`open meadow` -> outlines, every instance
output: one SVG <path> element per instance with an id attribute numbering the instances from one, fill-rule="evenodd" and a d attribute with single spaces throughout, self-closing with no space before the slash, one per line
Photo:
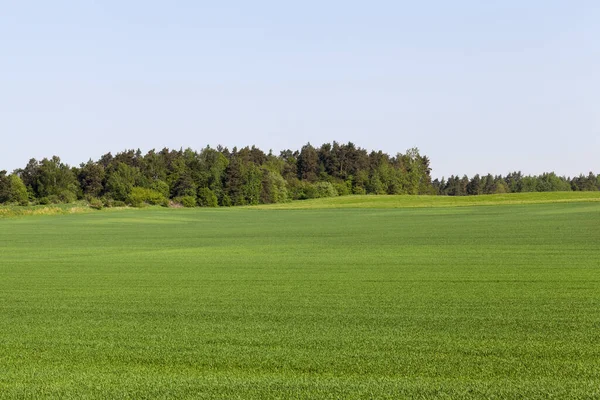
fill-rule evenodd
<path id="1" fill-rule="evenodd" d="M 600 398 L 600 203 L 596 193 L 541 199 L 542 194 L 431 200 L 427 198 L 355 196 L 261 207 L 219 209 L 170 209 L 156 208 L 91 211 L 79 214 L 33 215 L 0 219 L 0 398 L 239 398 L 374 399 L 423 398 Z"/>

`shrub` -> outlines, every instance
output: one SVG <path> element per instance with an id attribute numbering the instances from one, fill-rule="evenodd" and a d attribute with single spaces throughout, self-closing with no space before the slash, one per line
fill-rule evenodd
<path id="1" fill-rule="evenodd" d="M 348 195 L 352 192 L 351 191 L 346 182 L 335 182 L 333 185 L 337 192 L 339 196 L 343 196 Z"/>
<path id="2" fill-rule="evenodd" d="M 306 199 L 304 191 L 304 187 L 303 182 L 298 179 L 294 177 L 288 180 L 288 192 L 291 199 L 296 200 L 302 199 Z"/>
<path id="3" fill-rule="evenodd" d="M 293 199 L 298 199 L 300 200 L 317 198 L 332 197 L 338 196 L 338 191 L 332 183 L 328 182 L 318 182 L 314 184 L 304 181 L 294 180 L 290 182 L 290 192 Z"/>
<path id="4" fill-rule="evenodd" d="M 314 184 L 314 186 L 315 191 L 318 198 L 330 197 L 334 197 L 338 196 L 338 193 L 335 187 L 329 182 L 318 182 Z"/>
<path id="5" fill-rule="evenodd" d="M 102 202 L 104 207 L 105 207 L 109 208 L 114 206 L 114 201 L 112 198 L 105 196 L 100 199 Z"/>
<path id="6" fill-rule="evenodd" d="M 128 197 L 128 203 L 135 207 L 141 207 L 146 204 L 157 205 L 161 205 L 165 203 L 165 196 L 159 192 L 151 189 L 139 187 L 133 187 Z"/>
<path id="7" fill-rule="evenodd" d="M 53 195 L 48 197 L 50 198 L 52 203 L 69 203 L 73 202 L 77 199 L 77 195 L 73 192 L 69 190 L 63 190 L 57 195 Z"/>
<path id="8" fill-rule="evenodd" d="M 180 203 L 182 205 L 187 208 L 191 208 L 196 206 L 197 205 L 195 196 L 181 196 L 174 199 L 173 199 L 176 203 Z"/>
<path id="9" fill-rule="evenodd" d="M 363 195 L 367 194 L 366 189 L 362 186 L 355 186 L 352 191 L 353 194 L 362 195 Z"/>
<path id="10" fill-rule="evenodd" d="M 47 197 L 49 204 L 59 204 L 61 203 L 61 199 L 59 196 L 55 195 L 49 195 L 51 196 L 47 196 Z"/>
<path id="11" fill-rule="evenodd" d="M 214 192 L 210 189 L 206 187 L 198 189 L 198 197 L 197 201 L 199 206 L 204 207 L 218 207 L 218 201 L 217 197 Z"/>
<path id="12" fill-rule="evenodd" d="M 97 198 L 90 198 L 88 199 L 89 207 L 91 208 L 99 210 L 103 208 L 103 201 Z"/>
<path id="13" fill-rule="evenodd" d="M 229 207 L 232 206 L 232 201 L 229 195 L 225 194 L 224 194 L 221 201 L 221 206 Z"/>

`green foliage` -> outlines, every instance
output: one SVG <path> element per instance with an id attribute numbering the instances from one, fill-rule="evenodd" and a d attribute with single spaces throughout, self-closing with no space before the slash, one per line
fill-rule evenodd
<path id="1" fill-rule="evenodd" d="M 289 192 L 293 200 L 302 200 L 316 198 L 318 197 L 316 189 L 314 185 L 307 181 L 300 180 L 296 178 L 289 180 Z"/>
<path id="2" fill-rule="evenodd" d="M 93 197 L 88 199 L 88 203 L 91 208 L 99 210 L 103 209 L 104 205 L 103 201 L 102 200 L 98 198 Z"/>
<path id="3" fill-rule="evenodd" d="M 218 201 L 217 197 L 212 190 L 206 187 L 204 188 L 199 188 L 197 202 L 200 207 L 218 207 Z"/>
<path id="4" fill-rule="evenodd" d="M 541 192 L 554 191 L 570 191 L 571 187 L 570 183 L 564 178 L 558 177 L 555 173 L 551 172 L 552 173 L 545 173 L 538 177 L 537 190 Z"/>
<path id="5" fill-rule="evenodd" d="M 363 195 L 367 193 L 366 188 L 363 186 L 354 186 L 352 190 L 352 194 L 359 195 Z"/>
<path id="6" fill-rule="evenodd" d="M 101 199 L 103 206 L 108 208 L 117 207 L 125 207 L 127 204 L 123 201 L 119 200 L 115 200 L 111 197 L 109 196 L 105 196 L 101 198 Z"/>
<path id="7" fill-rule="evenodd" d="M 252 163 L 246 165 L 244 169 L 244 182 L 242 193 L 243 191 L 243 200 L 241 204 L 255 205 L 259 204 L 260 197 L 262 189 L 262 178 L 263 174 L 261 170 L 256 164 Z"/>
<path id="8" fill-rule="evenodd" d="M 367 194 L 438 195 L 460 196 L 486 194 L 563 191 L 600 191 L 600 177 L 592 173 L 572 178 L 561 177 L 551 172 L 537 176 L 523 176 L 521 172 L 512 172 L 504 176 L 476 175 L 471 178 L 465 175 L 432 180 L 429 158 L 414 148 L 392 156 L 377 150 L 370 153 L 350 142 L 343 144 L 332 142 L 314 148 L 309 142 L 299 150 L 283 150 L 277 157 L 271 151 L 267 154 L 254 146 L 230 150 L 220 146 L 215 149 L 207 147 L 198 152 L 190 149 L 150 151 L 144 156 L 140 150 L 127 150 L 114 155 L 107 153 L 95 162 L 91 160 L 75 169 L 63 164 L 57 156 L 39 161 L 31 159 L 25 167 L 14 172 L 26 187 L 28 201 L 57 203 L 72 202 L 77 199 L 101 197 L 129 203 L 133 187 L 146 188 L 162 194 L 161 204 L 168 204 L 169 200 L 184 197 L 194 197 L 202 204 L 214 204 L 213 196 L 201 197 L 200 192 L 207 195 L 212 191 L 219 205 L 250 205 L 279 203 L 297 199 L 307 199 L 331 196 L 335 190 L 338 196 Z M 0 203 L 8 203 L 8 177 L 5 171 L 0 181 Z M 333 186 L 334 191 L 320 184 L 324 181 Z M 21 189 L 18 196 L 20 203 L 25 204 Z M 133 195 L 136 204 L 147 203 L 138 201 L 139 193 Z"/>
<path id="9" fill-rule="evenodd" d="M 497 194 L 501 194 L 508 193 L 509 191 L 509 189 L 507 183 L 502 179 L 498 179 L 497 181 L 496 179 L 494 193 Z"/>
<path id="10" fill-rule="evenodd" d="M 225 207 L 229 207 L 233 206 L 233 202 L 229 196 L 230 195 L 224 194 L 221 201 L 220 205 Z"/>
<path id="11" fill-rule="evenodd" d="M 136 184 L 136 180 L 140 178 L 140 173 L 138 169 L 130 166 L 122 162 L 118 162 L 112 171 L 110 171 L 106 184 L 106 193 L 115 200 L 126 202 L 131 192 Z"/>
<path id="12" fill-rule="evenodd" d="M 338 193 L 334 186 L 329 182 L 318 182 L 313 185 L 315 186 L 314 187 L 316 192 L 316 197 L 319 198 L 334 197 L 338 196 Z"/>
<path id="13" fill-rule="evenodd" d="M 387 194 L 387 189 L 377 173 L 375 173 L 370 176 L 365 192 L 376 194 L 381 194 L 379 195 Z"/>
<path id="14" fill-rule="evenodd" d="M 229 159 L 222 153 L 208 147 L 203 149 L 199 156 L 202 167 L 203 166 L 207 176 L 206 181 L 209 189 L 210 189 L 217 195 L 222 192 L 223 186 L 223 182 L 227 168 L 229 164 Z"/>
<path id="15" fill-rule="evenodd" d="M 304 187 L 306 183 L 302 181 L 295 177 L 289 177 L 291 178 L 287 181 L 288 185 L 288 191 L 289 195 L 292 200 L 302 200 L 307 198 L 304 193 Z"/>
<path id="16" fill-rule="evenodd" d="M 345 182 L 337 181 L 333 183 L 334 187 L 339 196 L 345 196 L 351 194 L 351 181 Z"/>
<path id="17" fill-rule="evenodd" d="M 225 189 L 232 202 L 233 205 L 254 205 L 259 204 L 262 188 L 262 178 L 263 174 L 261 168 L 257 165 L 244 158 L 250 154 L 242 154 L 234 153 L 228 166 L 226 172 L 226 178 L 227 184 Z"/>
<path id="18" fill-rule="evenodd" d="M 289 196 L 287 187 L 287 183 L 282 176 L 272 170 L 264 169 L 263 172 L 263 176 L 261 186 L 260 203 L 264 204 L 288 202 Z"/>
<path id="19" fill-rule="evenodd" d="M 55 195 L 52 195 L 48 197 L 51 199 L 52 203 L 58 203 L 62 202 L 65 203 L 69 203 L 73 202 L 77 199 L 77 195 L 75 191 L 68 189 L 64 189 L 60 191 Z"/>
<path id="20" fill-rule="evenodd" d="M 196 197 L 197 196 L 182 196 L 180 197 L 174 198 L 173 201 L 177 203 L 182 205 L 183 207 L 190 208 L 195 207 L 197 206 Z"/>
<path id="21" fill-rule="evenodd" d="M 45 158 L 39 163 L 33 158 L 24 170 L 20 171 L 25 185 L 29 187 L 33 195 L 38 198 L 46 198 L 53 203 L 68 203 L 76 200 L 79 189 L 79 185 L 75 175 L 71 168 L 67 165 L 62 163 L 59 157 L 54 156 L 50 159 Z"/>
<path id="22" fill-rule="evenodd" d="M 1 170 L 3 171 L 0 171 L 0 204 L 8 202 L 8 200 L 10 196 L 10 184 L 5 170 Z"/>
<path id="23" fill-rule="evenodd" d="M 482 194 L 483 190 L 482 183 L 479 174 L 476 174 L 469 182 L 466 189 L 468 195 L 477 195 Z"/>
<path id="24" fill-rule="evenodd" d="M 23 206 L 28 205 L 29 202 L 27 189 L 19 176 L 14 174 L 6 176 L 6 171 L 0 171 L 0 203 L 14 203 Z"/>
<path id="25" fill-rule="evenodd" d="M 571 184 L 572 190 L 581 191 L 596 191 L 600 190 L 600 175 L 596 176 L 591 172 L 586 176 L 582 174 L 572 179 Z"/>
<path id="26" fill-rule="evenodd" d="M 128 197 L 128 202 L 131 206 L 136 207 L 142 207 L 145 205 L 163 205 L 168 202 L 167 198 L 161 193 L 155 190 L 139 187 L 133 187 Z"/>
<path id="27" fill-rule="evenodd" d="M 338 192 L 335 186 L 329 182 L 317 182 L 313 184 L 307 181 L 293 180 L 290 184 L 289 191 L 293 199 L 298 200 L 312 199 L 338 196 Z"/>
<path id="28" fill-rule="evenodd" d="M 303 146 L 297 160 L 297 174 L 299 179 L 305 180 L 309 182 L 314 182 L 317 180 L 319 168 L 318 159 L 318 155 L 316 149 L 308 143 L 307 145 Z"/>
<path id="29" fill-rule="evenodd" d="M 169 191 L 170 193 L 169 185 L 164 181 L 156 179 L 156 180 L 152 181 L 151 186 L 150 184 L 150 189 L 161 194 L 164 198 L 168 199 L 169 197 Z"/>
<path id="30" fill-rule="evenodd" d="M 103 206 L 109 208 L 114 207 L 114 199 L 108 196 L 105 196 L 99 199 L 102 201 Z"/>
<path id="31" fill-rule="evenodd" d="M 99 196 L 103 189 L 103 182 L 105 178 L 105 169 L 103 165 L 94 162 L 90 159 L 86 164 L 82 164 L 78 172 L 78 180 L 84 195 L 95 197 Z"/>
<path id="32" fill-rule="evenodd" d="M 10 181 L 10 192 L 9 201 L 14 202 L 22 206 L 27 205 L 28 203 L 28 193 L 26 188 L 19 176 L 13 174 L 9 177 Z"/>

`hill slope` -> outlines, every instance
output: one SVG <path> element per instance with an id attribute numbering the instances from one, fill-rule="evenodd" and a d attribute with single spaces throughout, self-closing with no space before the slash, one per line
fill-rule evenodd
<path id="1" fill-rule="evenodd" d="M 318 209 L 341 208 L 403 208 L 426 207 L 450 207 L 484 205 L 529 204 L 584 202 L 600 202 L 600 192 L 547 192 L 537 193 L 518 193 L 456 197 L 446 196 L 420 196 L 398 195 L 357 195 L 296 201 L 286 203 L 252 206 L 253 209 Z"/>

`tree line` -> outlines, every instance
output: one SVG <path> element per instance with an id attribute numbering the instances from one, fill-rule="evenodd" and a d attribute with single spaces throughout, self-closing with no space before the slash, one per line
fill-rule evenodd
<path id="1" fill-rule="evenodd" d="M 255 146 L 229 149 L 221 146 L 214 148 L 208 146 L 200 151 L 163 149 L 159 151 L 151 150 L 144 154 L 139 150 L 127 150 L 113 155 L 107 152 L 96 161 L 91 160 L 76 167 L 69 166 L 56 156 L 39 160 L 31 159 L 26 166 L 11 173 L 0 171 L 0 203 L 31 204 L 68 203 L 78 200 L 87 200 L 92 207 L 160 205 L 166 206 L 207 207 L 277 203 L 292 200 L 359 194 L 449 195 L 453 196 L 532 191 L 600 190 L 600 177 L 593 174 L 572 178 L 560 177 L 552 173 L 535 176 L 523 176 L 519 171 L 503 176 L 452 177 L 432 180 L 429 157 L 420 154 L 416 148 L 391 156 L 381 151 L 367 151 L 351 143 L 343 144 L 332 142 L 314 148 L 310 143 L 295 151 L 286 150 L 275 156 L 270 150 L 267 154 Z"/>
<path id="2" fill-rule="evenodd" d="M 600 190 L 600 176 L 590 172 L 587 176 L 581 175 L 571 178 L 557 175 L 553 172 L 533 176 L 529 175 L 524 175 L 520 172 L 511 172 L 505 176 L 499 175 L 494 176 L 490 174 L 483 176 L 477 174 L 470 178 L 466 175 L 461 176 L 450 176 L 447 180 L 443 178 L 441 180 L 435 179 L 432 183 L 436 193 L 440 195 L 461 196 L 473 195 L 530 192 L 575 191 L 596 191 Z"/>

